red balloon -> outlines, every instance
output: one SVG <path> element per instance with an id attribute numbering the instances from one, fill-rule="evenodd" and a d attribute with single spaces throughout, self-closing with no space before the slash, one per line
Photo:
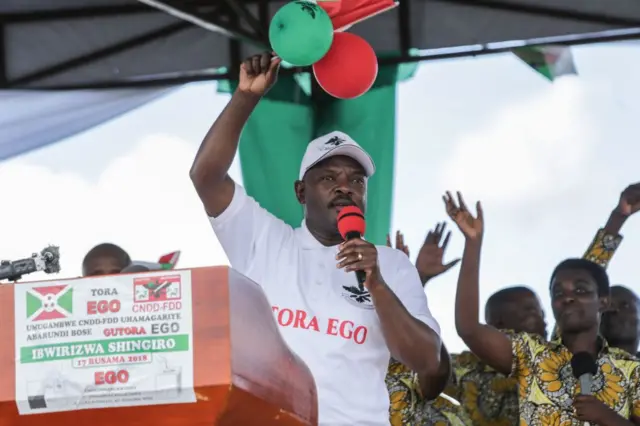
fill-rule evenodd
<path id="1" fill-rule="evenodd" d="M 344 32 L 336 32 L 330 49 L 324 57 L 313 65 L 313 71 L 318 84 L 329 94 L 340 99 L 350 99 L 355 98 L 367 92 L 375 82 L 378 71 L 378 64 L 375 52 L 366 40 L 352 33 Z"/>

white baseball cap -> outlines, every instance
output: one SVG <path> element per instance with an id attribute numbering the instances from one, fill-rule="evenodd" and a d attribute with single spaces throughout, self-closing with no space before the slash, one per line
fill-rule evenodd
<path id="1" fill-rule="evenodd" d="M 307 171 L 322 160 L 338 155 L 350 157 L 358 162 L 364 169 L 367 177 L 371 177 L 375 172 L 375 165 L 372 159 L 368 153 L 348 135 L 339 131 L 334 131 L 310 142 L 303 157 L 300 170 L 299 179 L 301 181 Z"/>

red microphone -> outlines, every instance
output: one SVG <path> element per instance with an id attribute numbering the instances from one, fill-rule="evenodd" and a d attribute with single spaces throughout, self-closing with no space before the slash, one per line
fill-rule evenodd
<path id="1" fill-rule="evenodd" d="M 356 238 L 360 238 L 364 235 L 366 226 L 364 215 L 360 209 L 356 206 L 346 206 L 338 213 L 337 222 L 338 229 L 342 237 L 346 240 L 350 240 Z M 357 280 L 361 290 L 362 290 L 366 277 L 365 271 L 357 270 L 356 273 Z"/>

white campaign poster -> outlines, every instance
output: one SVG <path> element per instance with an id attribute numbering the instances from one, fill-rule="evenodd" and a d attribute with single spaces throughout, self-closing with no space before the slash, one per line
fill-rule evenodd
<path id="1" fill-rule="evenodd" d="M 15 285 L 16 397 L 19 413 L 23 415 L 96 408 L 195 402 L 193 361 L 191 271 L 165 271 L 140 274 Z"/>

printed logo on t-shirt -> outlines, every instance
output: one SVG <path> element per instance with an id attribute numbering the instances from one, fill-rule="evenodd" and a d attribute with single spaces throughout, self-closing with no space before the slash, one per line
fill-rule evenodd
<path id="1" fill-rule="evenodd" d="M 361 290 L 359 286 L 342 286 L 341 296 L 352 305 L 360 308 L 367 309 L 373 309 L 373 304 L 371 298 L 371 296 L 366 288 L 363 287 Z"/>

